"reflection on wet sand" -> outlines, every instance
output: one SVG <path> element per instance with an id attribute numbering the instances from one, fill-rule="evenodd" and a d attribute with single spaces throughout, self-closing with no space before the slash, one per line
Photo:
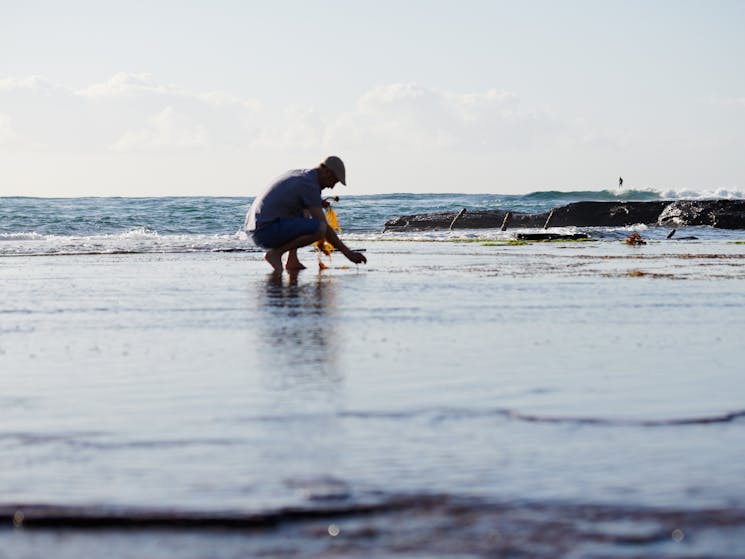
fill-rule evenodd
<path id="1" fill-rule="evenodd" d="M 337 368 L 337 317 L 334 278 L 323 274 L 311 276 L 309 271 L 306 275 L 290 274 L 289 277 L 272 274 L 266 279 L 258 306 L 260 324 L 258 328 L 261 333 L 258 339 L 258 351 L 264 364 L 263 369 L 270 384 L 284 389 L 294 386 L 325 388 L 338 382 L 341 376 Z"/>

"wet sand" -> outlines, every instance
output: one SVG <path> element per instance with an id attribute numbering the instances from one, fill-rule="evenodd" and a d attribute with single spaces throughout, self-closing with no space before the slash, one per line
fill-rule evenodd
<path id="1" fill-rule="evenodd" d="M 224 558 L 241 556 L 260 557 L 528 557 L 540 559 L 585 557 L 733 558 L 742 556 L 745 512 L 730 510 L 675 510 L 577 505 L 515 503 L 506 505 L 436 496 L 398 499 L 384 505 L 311 512 L 295 510 L 273 515 L 227 515 L 207 517 L 196 514 L 122 511 L 98 515 L 65 509 L 29 510 L 25 526 L 16 511 L 16 527 L 2 536 L 2 557 L 141 557 Z M 2 511 L 3 522 L 12 522 L 7 510 Z"/>
<path id="2" fill-rule="evenodd" d="M 260 253 L 106 255 L 4 258 L 0 271 L 6 297 L 0 317 L 0 366 L 5 374 L 0 439 L 1 557 L 233 557 L 238 556 L 371 557 L 739 557 L 745 540 L 745 471 L 741 332 L 745 324 L 745 247 L 728 242 L 656 243 L 634 248 L 611 242 L 517 245 L 473 242 L 357 241 L 351 248 L 364 248 L 370 264 L 357 268 L 336 255 L 330 269 L 318 274 L 313 254 L 300 254 L 310 268 L 295 278 L 272 279 Z"/>

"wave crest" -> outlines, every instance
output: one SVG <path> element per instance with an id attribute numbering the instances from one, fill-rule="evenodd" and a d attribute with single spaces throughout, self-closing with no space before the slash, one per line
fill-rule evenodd
<path id="1" fill-rule="evenodd" d="M 555 201 L 562 204 L 574 201 L 640 201 L 663 200 L 696 200 L 719 199 L 745 199 L 745 194 L 742 190 L 718 189 L 705 189 L 701 190 L 691 189 L 650 189 L 630 189 L 626 190 L 608 189 L 595 191 L 591 190 L 564 191 L 552 190 L 532 192 L 523 196 L 524 200 L 539 201 Z"/>
<path id="2" fill-rule="evenodd" d="M 617 200 L 636 201 L 640 201 L 657 200 L 661 199 L 661 192 L 651 189 L 633 189 L 629 190 L 603 190 L 595 191 L 589 190 L 567 191 L 558 191 L 554 190 L 546 191 L 537 191 L 524 195 L 525 200 L 556 201 L 559 203 L 566 203 L 572 201 L 613 201 Z"/>

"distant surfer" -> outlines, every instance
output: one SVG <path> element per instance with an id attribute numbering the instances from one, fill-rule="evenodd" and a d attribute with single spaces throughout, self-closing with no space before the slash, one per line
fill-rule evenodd
<path id="1" fill-rule="evenodd" d="M 619 190 L 621 190 L 623 185 L 623 178 L 619 176 L 619 181 L 618 186 Z"/>
<path id="2" fill-rule="evenodd" d="M 282 256 L 288 252 L 285 268 L 289 272 L 296 272 L 305 268 L 297 258 L 297 249 L 325 239 L 348 259 L 356 264 L 367 262 L 365 256 L 348 248 L 339 238 L 333 228 L 328 226 L 322 207 L 321 191 L 326 188 L 333 189 L 337 182 L 346 185 L 344 164 L 338 156 L 329 156 L 315 168 L 289 171 L 279 178 L 254 200 L 247 214 L 244 227 L 258 246 L 268 249 L 264 257 L 276 274 L 282 274 Z"/>

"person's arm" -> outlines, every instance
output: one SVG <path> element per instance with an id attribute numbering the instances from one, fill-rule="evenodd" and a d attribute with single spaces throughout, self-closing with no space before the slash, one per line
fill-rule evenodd
<path id="1" fill-rule="evenodd" d="M 350 250 L 341 240 L 334 229 L 327 224 L 325 215 L 321 207 L 315 206 L 307 209 L 312 217 L 326 224 L 326 229 L 325 237 L 327 241 L 344 255 L 349 260 L 356 264 L 362 263 L 366 263 L 366 259 L 363 254 Z"/>

